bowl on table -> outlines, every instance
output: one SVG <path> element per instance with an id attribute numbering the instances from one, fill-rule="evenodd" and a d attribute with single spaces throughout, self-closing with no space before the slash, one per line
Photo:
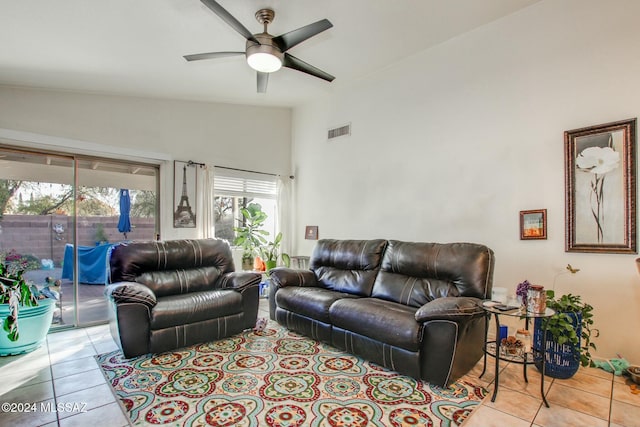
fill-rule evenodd
<path id="1" fill-rule="evenodd" d="M 627 368 L 627 372 L 634 383 L 635 382 L 636 384 L 640 384 L 640 366 L 636 366 L 632 365 Z"/>

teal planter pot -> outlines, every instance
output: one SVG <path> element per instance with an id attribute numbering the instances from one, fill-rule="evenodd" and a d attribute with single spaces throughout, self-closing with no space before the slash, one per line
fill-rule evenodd
<path id="1" fill-rule="evenodd" d="M 7 336 L 6 332 L 0 328 L 0 356 L 15 355 L 32 351 L 40 346 L 45 339 L 51 324 L 55 308 L 55 300 L 48 298 L 38 301 L 38 306 L 34 307 L 30 307 L 20 306 L 18 319 L 19 331 L 19 339 L 16 341 L 10 341 Z M 5 318 L 9 315 L 9 308 L 8 304 L 0 304 L 0 326 L 4 323 Z"/>

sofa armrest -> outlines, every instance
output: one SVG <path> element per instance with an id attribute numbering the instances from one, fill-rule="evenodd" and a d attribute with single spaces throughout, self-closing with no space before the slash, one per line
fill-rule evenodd
<path id="1" fill-rule="evenodd" d="M 308 286 L 312 287 L 317 286 L 317 279 L 313 271 L 309 270 L 303 270 L 280 267 L 270 270 L 270 276 L 271 283 L 275 285 L 278 288 L 289 286 L 297 286 L 301 287 Z"/>
<path id="2" fill-rule="evenodd" d="M 258 286 L 260 283 L 262 278 L 261 274 L 250 272 L 232 272 L 222 275 L 219 282 L 221 288 L 226 289 L 232 289 L 241 292 L 245 289 L 254 286 Z"/>
<path id="3" fill-rule="evenodd" d="M 471 319 L 485 314 L 481 306 L 481 299 L 470 297 L 442 297 L 429 302 L 420 307 L 416 313 L 414 318 L 420 323 L 433 320 L 448 320 L 457 322 Z"/>
<path id="4" fill-rule="evenodd" d="M 127 303 L 136 303 L 145 305 L 149 308 L 153 308 L 157 303 L 156 297 L 153 291 L 148 287 L 136 282 L 117 282 L 107 286 L 104 292 L 105 296 L 113 300 L 116 304 Z"/>

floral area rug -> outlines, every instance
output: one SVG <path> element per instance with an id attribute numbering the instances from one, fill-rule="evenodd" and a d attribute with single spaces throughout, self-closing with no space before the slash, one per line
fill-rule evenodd
<path id="1" fill-rule="evenodd" d="M 247 332 L 225 339 L 157 355 L 147 355 L 127 360 L 117 351 L 95 357 L 132 423 L 136 425 L 279 427 L 318 426 L 334 427 L 385 426 L 456 426 L 461 424 L 486 395 L 486 390 L 461 380 L 448 388 L 442 388 L 395 373 L 324 344 L 289 331 L 274 322 L 269 322 L 264 332 Z"/>

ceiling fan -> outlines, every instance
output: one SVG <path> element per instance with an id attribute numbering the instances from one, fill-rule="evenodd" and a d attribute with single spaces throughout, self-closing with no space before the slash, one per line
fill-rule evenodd
<path id="1" fill-rule="evenodd" d="M 333 26 L 329 20 L 324 19 L 278 36 L 273 36 L 267 32 L 267 26 L 274 20 L 275 12 L 267 8 L 258 10 L 255 15 L 258 22 L 264 25 L 264 33 L 253 34 L 218 3 L 213 0 L 200 0 L 204 4 L 235 30 L 247 39 L 245 52 L 239 51 L 211 52 L 183 56 L 188 61 L 192 61 L 242 55 L 246 55 L 247 62 L 250 67 L 257 71 L 257 91 L 265 94 L 267 87 L 269 74 L 278 70 L 282 67 L 293 69 L 313 76 L 331 82 L 335 77 L 291 55 L 286 51 L 302 42 L 328 29 Z"/>

